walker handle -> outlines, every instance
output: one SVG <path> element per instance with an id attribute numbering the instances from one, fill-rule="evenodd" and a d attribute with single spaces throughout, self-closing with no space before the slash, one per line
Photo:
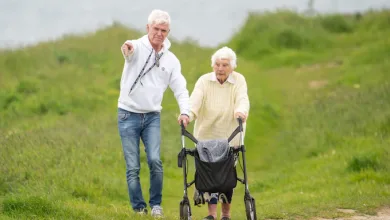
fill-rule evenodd
<path id="1" fill-rule="evenodd" d="M 243 123 L 243 119 L 240 117 L 238 117 L 237 120 L 239 124 L 240 130 L 240 132 L 243 131 L 243 125 L 242 127 Z"/>
<path id="2" fill-rule="evenodd" d="M 183 136 L 185 132 L 185 127 L 182 120 L 181 122 L 180 120 L 181 132 Z"/>

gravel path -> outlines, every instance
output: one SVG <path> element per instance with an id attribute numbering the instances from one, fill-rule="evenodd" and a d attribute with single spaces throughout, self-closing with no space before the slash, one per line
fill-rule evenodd
<path id="1" fill-rule="evenodd" d="M 350 217 L 344 218 L 327 219 L 325 218 L 315 218 L 312 220 L 390 220 L 390 207 L 386 207 L 379 210 L 376 216 L 366 215 L 361 215 L 357 214 Z M 355 210 L 343 209 L 339 209 L 338 211 L 351 214 L 355 213 Z"/>

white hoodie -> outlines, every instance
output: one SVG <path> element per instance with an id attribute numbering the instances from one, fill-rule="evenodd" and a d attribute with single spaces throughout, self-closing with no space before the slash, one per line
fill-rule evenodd
<path id="1" fill-rule="evenodd" d="M 148 59 L 149 55 L 152 54 L 143 72 L 146 72 L 155 62 L 155 52 L 151 45 L 147 35 L 146 35 L 138 39 L 127 41 L 132 43 L 134 50 L 132 54 L 125 56 L 122 50 L 125 61 L 120 84 L 120 94 L 118 102 L 118 107 L 128 111 L 137 113 L 160 112 L 162 108 L 161 104 L 163 98 L 163 94 L 169 85 L 179 105 L 180 113 L 189 115 L 189 93 L 186 87 L 186 81 L 181 72 L 181 64 L 177 58 L 169 49 L 171 45 L 170 41 L 166 38 L 163 44 L 163 49 L 158 53 L 161 57 L 159 61 L 159 66 L 156 65 L 137 82 L 130 93 L 130 90 Z"/>

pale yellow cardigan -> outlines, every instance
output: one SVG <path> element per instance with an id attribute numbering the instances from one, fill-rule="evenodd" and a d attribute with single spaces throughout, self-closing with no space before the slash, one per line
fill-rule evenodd
<path id="1" fill-rule="evenodd" d="M 241 112 L 248 116 L 250 105 L 247 93 L 247 86 L 245 78 L 242 74 L 233 71 L 222 85 L 217 81 L 215 72 L 213 72 L 202 75 L 195 84 L 195 87 L 190 97 L 191 108 L 190 115 L 190 121 L 195 120 L 193 135 L 199 140 L 222 139 L 227 139 L 238 126 L 237 119 L 233 117 L 236 112 Z M 229 143 L 233 146 L 239 146 L 239 134 Z M 244 122 L 244 129 L 246 127 Z"/>

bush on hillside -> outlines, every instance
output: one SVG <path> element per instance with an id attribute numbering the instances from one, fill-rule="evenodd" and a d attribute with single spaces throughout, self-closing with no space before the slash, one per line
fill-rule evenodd
<path id="1" fill-rule="evenodd" d="M 371 11 L 366 13 L 362 15 L 362 19 L 360 19 L 359 23 L 359 27 L 363 30 L 367 31 L 372 30 L 381 30 L 390 29 L 390 10 L 385 10 L 381 11 Z"/>
<path id="2" fill-rule="evenodd" d="M 332 33 L 349 33 L 353 32 L 353 28 L 354 30 L 352 23 L 347 21 L 347 19 L 341 15 L 332 15 L 328 16 L 325 16 L 321 18 L 320 19 L 320 23 L 323 28 L 328 31 Z"/>
<path id="3" fill-rule="evenodd" d="M 370 169 L 372 170 L 376 170 L 379 169 L 380 166 L 379 159 L 378 155 L 361 155 L 359 156 L 354 156 L 348 163 L 347 170 L 351 172 L 358 172 Z"/>
<path id="4" fill-rule="evenodd" d="M 303 35 L 291 29 L 286 29 L 281 31 L 275 35 L 274 44 L 276 47 L 283 48 L 295 49 L 299 49 L 304 48 L 305 44 L 309 43 L 310 39 L 305 38 Z"/>
<path id="5" fill-rule="evenodd" d="M 250 14 L 245 24 L 239 32 L 230 41 L 230 46 L 235 49 L 238 54 L 250 59 L 255 59 L 264 57 L 270 54 L 276 53 L 286 49 L 305 50 L 314 50 L 320 48 L 324 48 L 328 46 L 329 42 L 326 31 L 321 26 L 316 24 L 314 19 L 308 18 L 293 12 L 287 11 L 280 11 L 276 13 L 267 13 L 263 14 L 255 13 Z"/>
<path id="6" fill-rule="evenodd" d="M 36 93 L 39 90 L 38 83 L 35 82 L 31 80 L 21 80 L 18 85 L 16 89 L 18 93 L 22 94 L 23 95 L 28 95 Z"/>
<path id="7" fill-rule="evenodd" d="M 387 9 L 382 12 L 370 12 L 348 15 L 334 14 L 336 15 L 321 15 L 314 17 L 309 17 L 290 11 L 280 11 L 269 13 L 250 13 L 245 24 L 236 35 L 232 37 L 228 45 L 236 50 L 237 54 L 251 60 L 257 60 L 266 58 L 273 54 L 277 54 L 283 51 L 288 51 L 288 50 L 311 53 L 326 50 L 336 45 L 334 35 L 353 33 L 360 31 L 377 30 L 389 29 L 390 25 L 390 14 Z"/>

